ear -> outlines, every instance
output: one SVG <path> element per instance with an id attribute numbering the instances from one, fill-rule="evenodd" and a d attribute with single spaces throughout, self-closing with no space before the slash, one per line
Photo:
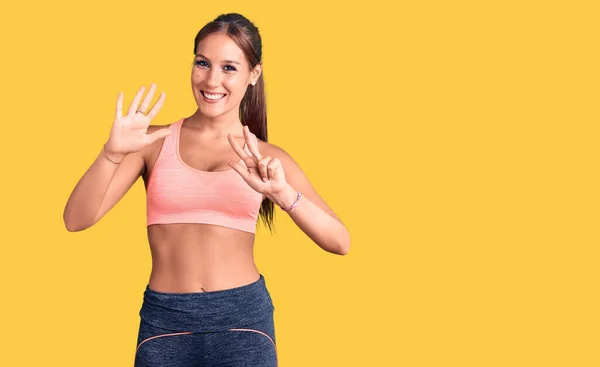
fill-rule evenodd
<path id="1" fill-rule="evenodd" d="M 259 78 L 262 72 L 262 66 L 261 64 L 257 64 L 252 70 L 250 74 L 251 75 L 250 80 L 250 85 L 255 85 Z"/>

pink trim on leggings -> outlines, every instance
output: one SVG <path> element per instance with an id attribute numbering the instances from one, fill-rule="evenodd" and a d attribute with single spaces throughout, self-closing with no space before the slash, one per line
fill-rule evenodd
<path id="1" fill-rule="evenodd" d="M 137 346 L 136 351 L 136 355 L 141 345 L 150 340 L 162 337 L 173 336 L 182 335 L 186 335 L 193 334 L 193 332 L 182 332 L 180 333 L 163 334 L 151 337 L 150 337 L 144 340 Z"/>
<path id="2" fill-rule="evenodd" d="M 250 329 L 229 329 L 229 331 L 238 331 L 253 332 L 258 333 L 262 335 L 267 337 L 270 340 L 276 350 L 276 346 L 272 338 L 267 334 L 258 330 Z"/>

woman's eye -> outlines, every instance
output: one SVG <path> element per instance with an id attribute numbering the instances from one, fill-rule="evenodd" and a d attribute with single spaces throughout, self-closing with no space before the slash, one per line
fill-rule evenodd
<path id="1" fill-rule="evenodd" d="M 234 67 L 230 65 L 227 65 L 223 68 L 227 71 L 236 71 L 238 70 Z"/>
<path id="2" fill-rule="evenodd" d="M 195 65 L 203 67 L 207 67 L 209 66 L 207 62 L 202 60 L 196 60 L 195 63 Z"/>

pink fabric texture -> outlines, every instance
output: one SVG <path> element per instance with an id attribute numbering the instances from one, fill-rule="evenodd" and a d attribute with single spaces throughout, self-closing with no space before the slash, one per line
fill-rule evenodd
<path id="1" fill-rule="evenodd" d="M 197 223 L 217 225 L 247 232 L 255 233 L 257 220 L 262 199 L 262 195 L 254 190 L 232 169 L 212 172 L 199 170 L 187 165 L 181 158 L 179 151 L 179 140 L 183 118 L 169 126 L 173 133 L 164 139 L 162 147 L 154 166 L 146 189 L 147 195 L 147 225 L 177 223 Z"/>

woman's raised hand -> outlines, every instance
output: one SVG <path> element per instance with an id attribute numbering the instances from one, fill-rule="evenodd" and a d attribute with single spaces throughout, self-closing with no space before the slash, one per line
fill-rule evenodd
<path id="1" fill-rule="evenodd" d="M 150 134 L 147 134 L 148 127 L 163 106 L 166 94 L 162 92 L 155 105 L 148 111 L 157 86 L 153 83 L 142 102 L 142 98 L 146 88 L 143 86 L 139 89 L 128 109 L 127 113 L 123 115 L 122 107 L 123 103 L 123 93 L 119 93 L 116 106 L 116 114 L 109 138 L 104 147 L 105 152 L 113 157 L 123 157 L 130 153 L 136 152 L 151 144 L 157 140 L 165 137 L 171 134 L 170 129 L 160 129 Z"/>
<path id="2" fill-rule="evenodd" d="M 270 195 L 275 194 L 281 191 L 286 187 L 287 183 L 282 165 L 279 159 L 268 156 L 264 157 L 260 153 L 256 136 L 249 130 L 247 126 L 244 126 L 243 131 L 246 145 L 250 151 L 250 154 L 240 147 L 231 134 L 228 137 L 229 142 L 233 149 L 245 164 L 243 165 L 238 162 L 230 162 L 229 164 L 245 181 L 248 185 L 256 191 L 268 197 Z"/>

